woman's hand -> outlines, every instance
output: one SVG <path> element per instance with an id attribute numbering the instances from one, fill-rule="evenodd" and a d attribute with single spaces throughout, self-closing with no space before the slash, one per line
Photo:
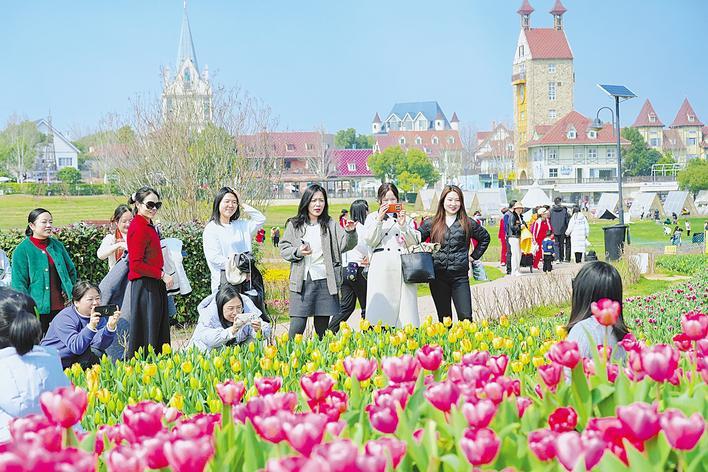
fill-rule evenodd
<path id="1" fill-rule="evenodd" d="M 350 232 L 355 231 L 356 227 L 356 222 L 353 220 L 346 219 L 344 225 L 344 227 L 345 231 Z"/>
<path id="2" fill-rule="evenodd" d="M 174 283 L 174 280 L 172 276 L 168 274 L 164 273 L 162 277 L 163 282 L 164 282 L 167 289 L 171 289 Z"/>
<path id="3" fill-rule="evenodd" d="M 113 315 L 109 317 L 107 324 L 107 326 L 110 331 L 114 331 L 116 330 L 118 321 L 121 315 L 121 314 L 120 310 L 115 310 L 117 311 L 114 311 Z"/>
<path id="4" fill-rule="evenodd" d="M 403 227 L 406 223 L 407 219 L 406 212 L 404 209 L 401 209 L 400 213 L 398 215 L 398 222 L 401 227 Z"/>
<path id="5" fill-rule="evenodd" d="M 231 332 L 231 334 L 235 336 L 242 328 L 248 324 L 248 321 L 243 320 L 241 317 L 237 316 L 234 320 L 232 327 L 230 328 Z"/>
<path id="6" fill-rule="evenodd" d="M 127 251 L 128 249 L 127 242 L 123 241 L 118 241 L 116 244 L 116 248 L 118 249 L 122 249 L 123 251 Z"/>
<path id="7" fill-rule="evenodd" d="M 100 314 L 94 311 L 94 307 L 92 307 L 91 310 L 89 323 L 87 325 L 91 331 L 97 331 L 97 327 L 100 321 Z"/>
<path id="8" fill-rule="evenodd" d="M 302 243 L 300 247 L 299 247 L 297 251 L 300 256 L 308 256 L 312 254 L 312 250 L 310 245 L 306 243 Z"/>
<path id="9" fill-rule="evenodd" d="M 383 205 L 383 203 L 379 208 L 376 220 L 380 222 L 384 220 L 386 213 L 388 209 L 388 204 Z"/>
<path id="10" fill-rule="evenodd" d="M 252 321 L 251 322 L 251 326 L 254 331 L 259 332 L 261 331 L 261 323 L 260 319 L 256 319 Z"/>
<path id="11" fill-rule="evenodd" d="M 369 266 L 370 262 L 368 256 L 365 256 L 362 260 L 359 265 L 364 267 Z"/>

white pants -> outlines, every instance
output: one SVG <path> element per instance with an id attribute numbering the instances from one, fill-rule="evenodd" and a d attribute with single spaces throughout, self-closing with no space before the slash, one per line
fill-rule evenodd
<path id="1" fill-rule="evenodd" d="M 521 252 L 520 247 L 520 238 L 509 238 L 508 240 L 510 245 L 511 253 L 511 276 L 520 275 Z"/>

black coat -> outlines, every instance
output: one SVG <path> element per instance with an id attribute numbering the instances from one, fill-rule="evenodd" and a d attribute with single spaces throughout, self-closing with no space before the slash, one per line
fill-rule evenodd
<path id="1" fill-rule="evenodd" d="M 554 205 L 550 211 L 550 222 L 555 234 L 560 235 L 564 235 L 568 225 L 570 219 L 570 215 L 567 209 L 561 205 Z"/>
<path id="2" fill-rule="evenodd" d="M 436 272 L 443 271 L 450 273 L 466 273 L 469 268 L 469 262 L 468 253 L 471 239 L 477 240 L 477 244 L 470 257 L 476 260 L 480 259 L 486 250 L 490 242 L 490 236 L 486 229 L 470 218 L 468 233 L 470 239 L 466 238 L 464 229 L 459 220 L 456 220 L 453 225 L 447 228 L 439 251 L 433 254 L 433 259 Z M 432 226 L 432 218 L 427 218 L 418 230 L 421 234 L 421 240 L 424 241 L 430 237 Z"/>

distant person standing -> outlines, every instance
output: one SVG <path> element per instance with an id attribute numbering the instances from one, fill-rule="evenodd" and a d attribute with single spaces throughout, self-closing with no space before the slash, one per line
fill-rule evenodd
<path id="1" fill-rule="evenodd" d="M 549 219 L 550 212 L 543 207 L 540 207 L 537 213 L 538 217 L 534 223 L 532 224 L 530 229 L 532 233 L 537 249 L 534 255 L 533 267 L 537 270 L 539 269 L 539 265 L 543 257 L 542 245 L 548 231 L 554 232 Z"/>
<path id="2" fill-rule="evenodd" d="M 550 211 L 550 222 L 553 229 L 555 243 L 557 247 L 558 257 L 558 262 L 570 262 L 570 239 L 566 237 L 565 233 L 567 229 L 570 218 L 570 216 L 566 207 L 562 205 L 562 198 L 557 196 L 554 200 L 554 204 Z"/>
<path id="3" fill-rule="evenodd" d="M 505 227 L 505 216 L 509 210 L 506 206 L 501 208 L 502 217 L 499 222 L 498 238 L 500 242 L 500 267 L 505 267 L 507 260 L 507 241 Z"/>
<path id="4" fill-rule="evenodd" d="M 686 234 L 687 238 L 691 236 L 691 224 L 689 220 L 687 219 L 685 222 L 685 226 Z"/>
<path id="5" fill-rule="evenodd" d="M 552 238 L 554 235 L 552 230 L 549 230 L 546 235 L 542 243 L 541 250 L 543 254 L 543 272 L 552 272 L 552 265 L 554 257 L 555 250 L 555 246 L 554 242 Z"/>
<path id="6" fill-rule="evenodd" d="M 272 240 L 274 247 L 278 247 L 278 246 L 280 239 L 280 228 L 277 226 L 272 229 Z"/>
<path id="7" fill-rule="evenodd" d="M 126 204 L 121 204 L 115 209 L 114 214 L 110 221 L 113 231 L 107 234 L 102 241 L 100 246 L 97 251 L 97 257 L 101 260 L 108 260 L 109 270 L 113 268 L 118 260 L 120 260 L 127 249 L 126 237 L 128 229 L 133 217 L 131 209 Z"/>
<path id="8" fill-rule="evenodd" d="M 566 236 L 570 236 L 571 248 L 575 256 L 575 263 L 581 263 L 587 247 L 589 234 L 589 224 L 585 215 L 581 212 L 579 207 L 573 207 L 573 214 L 566 230 Z"/>
<path id="9" fill-rule="evenodd" d="M 512 255 L 509 238 L 512 232 L 511 221 L 514 213 L 513 209 L 518 200 L 511 200 L 509 203 L 509 210 L 504 214 L 503 221 L 505 230 L 506 250 L 506 271 L 507 275 L 511 275 L 512 269 L 511 258 L 512 260 Z"/>

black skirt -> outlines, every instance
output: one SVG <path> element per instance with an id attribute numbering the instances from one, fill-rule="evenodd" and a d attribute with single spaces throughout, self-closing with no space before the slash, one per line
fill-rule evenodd
<path id="1" fill-rule="evenodd" d="M 164 281 L 148 277 L 143 277 L 130 282 L 130 327 L 126 352 L 126 359 L 132 358 L 137 350 L 142 347 L 144 357 L 147 353 L 147 346 L 152 345 L 155 353 L 161 353 L 162 345 L 170 342 L 170 328 L 167 307 L 167 293 Z"/>

